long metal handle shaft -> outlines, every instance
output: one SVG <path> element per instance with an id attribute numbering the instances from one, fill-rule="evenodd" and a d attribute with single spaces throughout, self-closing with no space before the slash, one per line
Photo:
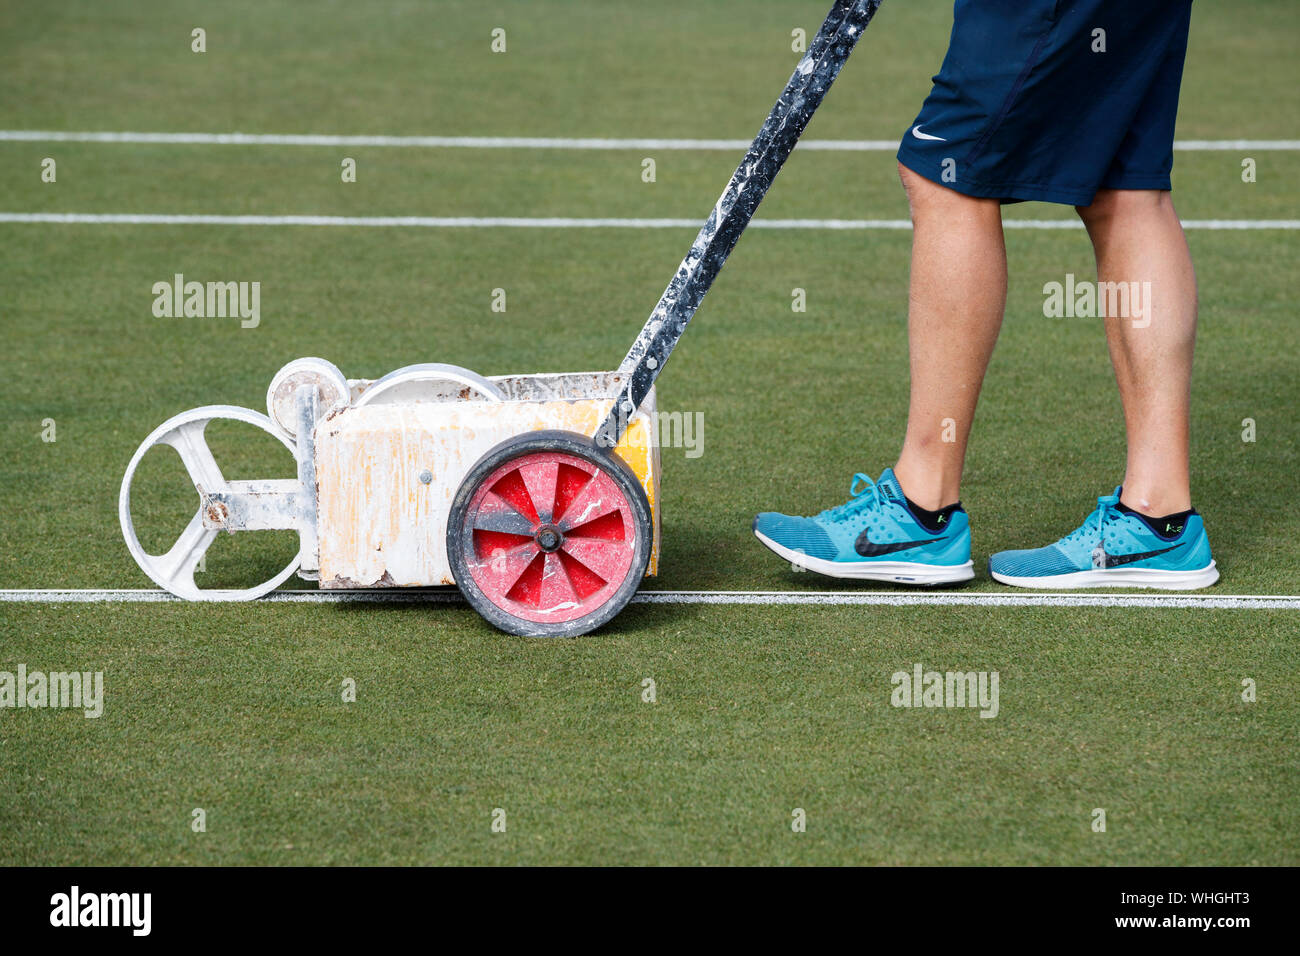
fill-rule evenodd
<path id="1" fill-rule="evenodd" d="M 628 378 L 611 411 L 594 436 L 598 447 L 612 448 L 620 440 L 634 411 L 640 406 L 758 206 L 878 8 L 882 0 L 837 0 L 749 149 L 620 366 Z"/>

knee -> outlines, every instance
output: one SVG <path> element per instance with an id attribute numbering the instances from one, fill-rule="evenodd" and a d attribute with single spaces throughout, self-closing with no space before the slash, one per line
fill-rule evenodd
<path id="1" fill-rule="evenodd" d="M 951 190 L 937 184 L 915 172 L 900 162 L 898 166 L 898 172 L 910 206 L 914 214 L 917 210 L 929 207 L 944 201 L 944 194 L 953 194 Z"/>
<path id="2" fill-rule="evenodd" d="M 899 163 L 898 172 L 908 200 L 913 220 L 932 212 L 948 215 L 959 211 L 985 207 L 996 210 L 999 206 L 998 200 L 970 197 L 930 180 Z"/>

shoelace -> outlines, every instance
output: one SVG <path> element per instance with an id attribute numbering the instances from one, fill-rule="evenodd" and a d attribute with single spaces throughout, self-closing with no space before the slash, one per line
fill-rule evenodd
<path id="1" fill-rule="evenodd" d="M 832 521 L 836 521 L 869 507 L 880 509 L 884 508 L 885 500 L 877 483 L 868 475 L 861 473 L 855 473 L 850 486 L 851 501 L 824 511 L 818 516 Z"/>
<path id="2" fill-rule="evenodd" d="M 1114 494 L 1099 496 L 1097 508 L 1086 518 L 1081 526 L 1061 541 L 1072 542 L 1077 540 L 1088 532 L 1090 523 L 1096 518 L 1095 531 L 1100 540 L 1104 535 L 1104 526 L 1109 522 L 1122 520 L 1122 514 L 1115 510 L 1115 506 L 1119 504 L 1119 497 Z"/>

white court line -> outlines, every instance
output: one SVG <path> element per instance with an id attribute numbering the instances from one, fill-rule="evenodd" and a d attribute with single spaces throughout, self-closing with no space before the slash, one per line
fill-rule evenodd
<path id="1" fill-rule="evenodd" d="M 998 593 L 830 591 L 642 591 L 633 596 L 632 603 L 659 604 L 888 606 L 1049 607 L 1112 607 L 1300 610 L 1300 595 L 1262 595 L 1206 594 L 1003 592 Z M 287 590 L 274 592 L 257 600 L 275 603 L 462 603 L 459 592 L 452 589 L 358 589 L 342 591 L 319 591 Z M 21 589 L 0 591 L 0 603 L 179 603 L 183 600 L 169 593 L 152 589 Z"/>
<path id="2" fill-rule="evenodd" d="M 418 217 L 281 215 L 135 214 L 42 213 L 0 212 L 0 223 L 161 225 L 295 226 L 384 228 L 556 228 L 699 229 L 701 220 L 670 218 L 651 219 L 544 217 Z M 910 230 L 909 220 L 781 219 L 755 219 L 748 228 L 766 229 L 855 231 L 876 230 Z M 1183 228 L 1190 230 L 1300 230 L 1300 220 L 1273 220 L 1183 220 Z M 1082 229 L 1082 224 L 1076 219 L 1008 219 L 1003 222 L 1007 229 Z"/>
<path id="3" fill-rule="evenodd" d="M 175 132 L 0 130 L 0 141 L 223 145 L 252 146 L 355 146 L 393 148 L 554 149 L 573 150 L 744 151 L 752 144 L 746 140 L 714 139 L 448 136 L 335 135 L 329 134 L 271 134 Z M 1182 140 L 1174 142 L 1174 149 L 1181 151 L 1279 151 L 1300 150 L 1300 140 L 1239 140 Z M 896 151 L 900 140 L 812 140 L 799 141 L 799 150 L 861 152 Z"/>

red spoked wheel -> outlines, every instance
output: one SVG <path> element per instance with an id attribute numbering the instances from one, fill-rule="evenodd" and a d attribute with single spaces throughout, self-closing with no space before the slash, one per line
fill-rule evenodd
<path id="1" fill-rule="evenodd" d="M 570 432 L 542 431 L 511 438 L 488 453 L 471 469 L 458 490 L 449 515 L 447 549 L 455 580 L 468 601 L 483 617 L 502 630 L 518 635 L 554 637 L 583 635 L 607 622 L 628 603 L 644 576 L 651 548 L 652 525 L 649 506 L 642 486 L 630 468 L 617 456 L 597 448 L 590 438 Z"/>

